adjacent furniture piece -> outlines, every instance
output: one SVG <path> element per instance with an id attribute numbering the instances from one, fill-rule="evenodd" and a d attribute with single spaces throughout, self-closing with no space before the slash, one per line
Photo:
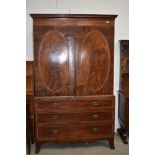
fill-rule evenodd
<path id="1" fill-rule="evenodd" d="M 122 128 L 118 129 L 118 133 L 119 133 L 122 139 L 125 144 L 128 144 L 129 134 L 129 40 L 120 40 L 120 84 L 120 88 L 118 92 L 119 106 L 118 112 L 119 120 L 121 127 Z"/>
<path id="2" fill-rule="evenodd" d="M 26 107 L 26 142 L 28 153 L 29 155 L 31 152 L 31 135 L 32 137 L 31 130 L 31 122 L 30 124 L 31 120 L 30 115 L 29 105 L 27 102 Z"/>
<path id="3" fill-rule="evenodd" d="M 28 149 L 28 153 L 32 152 L 31 151 L 31 143 L 35 142 L 34 141 L 33 136 L 34 138 L 34 121 L 33 117 L 34 115 L 33 108 L 34 110 L 33 105 L 34 105 L 33 102 L 33 61 L 27 61 L 26 64 L 26 140 Z"/>
<path id="4" fill-rule="evenodd" d="M 114 21 L 117 15 L 106 15 L 58 14 L 30 14 L 33 18 L 34 50 L 34 85 L 35 135 L 35 141 L 36 149 L 35 153 L 39 153 L 41 144 L 49 142 L 54 143 L 89 143 L 100 139 L 104 139 L 108 140 L 112 149 L 114 148 L 114 119 L 115 99 L 113 93 L 113 86 L 114 36 Z"/>

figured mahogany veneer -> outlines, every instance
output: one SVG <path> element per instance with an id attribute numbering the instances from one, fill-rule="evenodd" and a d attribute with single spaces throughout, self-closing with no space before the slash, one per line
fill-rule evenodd
<path id="1" fill-rule="evenodd" d="M 70 76 L 69 61 L 69 54 L 67 44 L 65 39 L 62 33 L 58 32 L 60 31 L 52 30 L 54 31 L 49 31 L 45 36 L 41 43 L 39 53 L 39 70 L 41 77 L 42 80 L 44 84 L 48 90 L 54 93 L 61 92 L 61 91 L 65 93 L 68 91 L 74 91 L 69 89 L 68 80 L 70 80 Z"/>
<path id="2" fill-rule="evenodd" d="M 109 35 L 108 32 L 111 33 L 112 29 L 108 27 L 107 30 L 108 30 L 106 36 L 105 36 L 104 32 L 104 28 L 100 27 L 100 30 L 98 27 L 94 27 L 92 31 L 92 27 L 86 26 L 84 27 L 78 27 L 77 30 L 77 35 L 75 39 L 75 40 L 77 47 L 77 51 L 76 56 L 77 60 L 76 69 L 76 76 L 77 74 L 76 81 L 76 94 L 80 96 L 94 95 L 103 94 L 103 95 L 112 94 L 113 89 L 111 84 L 109 85 L 113 80 L 113 73 L 111 69 L 112 62 L 111 59 L 114 55 L 111 53 L 108 41 L 111 42 L 112 38 L 107 39 L 106 37 Z"/>
<path id="3" fill-rule="evenodd" d="M 114 121 L 115 99 L 113 93 L 113 85 L 114 35 L 114 20 L 117 15 L 83 15 L 81 14 L 77 15 L 73 14 L 73 15 L 32 14 L 33 20 L 34 48 L 34 96 L 35 104 L 34 102 L 35 114 L 35 135 L 36 153 L 39 153 L 39 150 L 42 143 L 48 142 L 65 143 L 92 142 L 99 139 L 105 139 L 109 141 L 111 148 L 114 148 Z"/>

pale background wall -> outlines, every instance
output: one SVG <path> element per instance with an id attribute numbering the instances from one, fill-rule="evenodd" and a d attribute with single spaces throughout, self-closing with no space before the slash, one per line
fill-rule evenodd
<path id="1" fill-rule="evenodd" d="M 128 3 L 129 5 L 129 0 L 26 0 L 27 4 L 26 9 L 27 13 L 26 24 L 26 60 L 33 60 L 33 53 L 32 22 L 32 18 L 28 15 L 31 13 L 47 13 L 68 14 L 77 14 L 75 13 L 84 14 L 116 14 L 119 16 L 116 18 L 115 31 L 115 52 L 114 57 L 115 55 L 114 62 L 114 66 L 115 64 L 114 71 L 114 94 L 116 95 L 115 122 L 115 128 L 116 130 L 119 126 L 118 117 L 118 110 L 117 93 L 119 81 L 119 44 L 118 40 L 127 39 L 129 39 L 129 8 Z"/>

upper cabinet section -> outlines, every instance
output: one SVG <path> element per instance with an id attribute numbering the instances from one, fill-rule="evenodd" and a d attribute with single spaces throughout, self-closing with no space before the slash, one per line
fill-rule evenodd
<path id="1" fill-rule="evenodd" d="M 115 15 L 64 15 L 32 14 L 34 26 L 34 58 L 35 62 L 34 66 L 35 78 L 35 96 L 41 96 L 39 97 L 50 96 L 73 96 L 77 95 L 81 96 L 98 95 L 113 95 L 113 77 L 114 33 L 114 23 Z"/>

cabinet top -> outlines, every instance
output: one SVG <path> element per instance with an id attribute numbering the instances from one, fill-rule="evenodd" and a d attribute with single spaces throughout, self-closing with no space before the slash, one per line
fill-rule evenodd
<path id="1" fill-rule="evenodd" d="M 29 15 L 33 18 L 91 18 L 106 19 L 114 19 L 119 15 L 110 15 L 96 14 L 31 14 Z"/>

